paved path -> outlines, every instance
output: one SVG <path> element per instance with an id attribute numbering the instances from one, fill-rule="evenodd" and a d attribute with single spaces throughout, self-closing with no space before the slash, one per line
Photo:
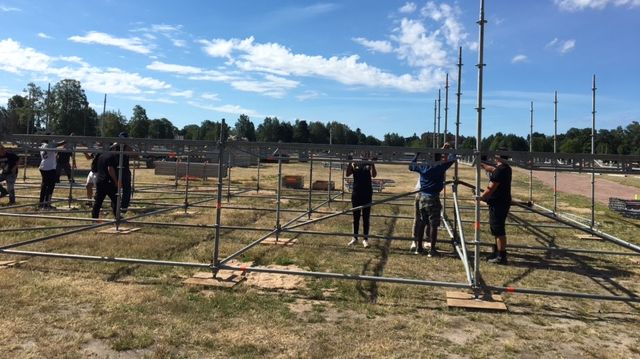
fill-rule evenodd
<path id="1" fill-rule="evenodd" d="M 606 175 L 596 175 L 595 182 L 595 198 L 597 202 L 608 205 L 609 197 L 616 197 L 626 199 L 633 199 L 635 194 L 640 194 L 640 189 L 636 187 L 624 185 L 608 180 Z M 574 173 L 558 172 L 558 191 L 577 195 L 581 195 L 591 199 L 591 174 L 585 173 L 580 174 Z M 553 187 L 553 179 L 554 173 L 550 171 L 534 171 L 533 176 L 548 186 Z M 528 175 L 528 170 L 518 169 L 520 171 Z"/>

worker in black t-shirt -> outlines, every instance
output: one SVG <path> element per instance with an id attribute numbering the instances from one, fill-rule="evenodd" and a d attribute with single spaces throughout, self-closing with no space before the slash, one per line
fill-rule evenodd
<path id="1" fill-rule="evenodd" d="M 348 164 L 346 171 L 346 177 L 353 175 L 353 184 L 351 202 L 352 200 L 352 207 L 357 207 L 371 203 L 373 194 L 372 181 L 377 175 L 375 164 L 369 160 L 369 154 L 365 153 L 361 161 L 353 161 Z M 354 238 L 347 244 L 350 246 L 356 244 L 358 239 L 360 217 L 362 214 L 363 226 L 363 230 L 364 238 L 362 242 L 365 248 L 369 247 L 368 240 L 370 221 L 370 216 L 371 206 L 353 211 L 353 228 Z"/>
<path id="2" fill-rule="evenodd" d="M 122 187 L 122 183 L 118 181 L 118 176 L 117 171 L 119 159 L 119 155 L 115 152 L 106 152 L 99 155 L 96 162 L 96 192 L 92 210 L 92 218 L 99 218 L 100 211 L 104 200 L 107 195 L 111 201 L 111 206 L 114 216 L 116 216 L 117 210 L 117 189 Z"/>
<path id="3" fill-rule="evenodd" d="M 506 247 L 507 241 L 505 228 L 505 224 L 511 203 L 511 192 L 512 170 L 507 162 L 508 156 L 502 155 L 496 155 L 495 159 L 496 163 L 495 166 L 485 163 L 481 164 L 484 170 L 489 173 L 490 182 L 488 187 L 478 199 L 487 203 L 489 207 L 489 218 L 490 230 L 496 241 L 494 246 L 492 255 L 488 257 L 488 262 L 492 263 L 503 264 L 507 264 L 507 254 Z"/>
<path id="4" fill-rule="evenodd" d="M 74 179 L 72 175 L 72 167 L 75 171 L 76 167 L 76 159 L 71 146 L 65 145 L 64 149 L 65 151 L 61 151 L 57 152 L 56 157 L 56 174 L 57 178 L 56 183 L 60 183 L 60 177 L 63 171 L 64 171 L 70 183 L 74 183 Z M 74 133 L 71 133 L 70 136 L 74 136 Z"/>
<path id="5" fill-rule="evenodd" d="M 18 156 L 13 153 L 6 150 L 2 144 L 0 144 L 0 194 L 0 198 L 9 195 L 9 205 L 15 204 L 15 187 L 14 189 L 18 171 Z M 5 180 L 7 184 L 7 190 L 1 184 Z"/>

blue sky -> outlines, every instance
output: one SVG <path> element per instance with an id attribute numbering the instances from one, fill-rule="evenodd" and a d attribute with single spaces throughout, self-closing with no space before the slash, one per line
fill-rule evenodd
<path id="1" fill-rule="evenodd" d="M 458 46 L 463 46 L 462 134 L 475 134 L 476 73 L 479 2 L 471 0 L 449 1 L 374 1 L 356 0 L 336 2 L 294 1 L 148 1 L 144 0 L 40 1 L 0 0 L 0 104 L 24 89 L 31 80 L 43 88 L 66 77 L 80 80 L 93 107 L 100 113 L 104 94 L 108 94 L 107 110 L 119 110 L 129 118 L 136 103 L 145 107 L 150 118 L 167 117 L 177 126 L 224 118 L 232 123 L 244 112 L 258 125 L 265 116 L 276 116 L 282 120 L 339 121 L 379 137 L 390 131 L 406 135 L 432 130 L 434 100 L 442 87 L 441 118 L 444 123 L 444 78 L 450 72 L 450 130 L 455 118 L 456 63 Z M 640 120 L 640 49 L 637 37 L 640 32 L 640 0 L 487 0 L 484 135 L 500 131 L 525 135 L 529 132 L 530 101 L 534 101 L 535 131 L 553 133 L 553 90 L 559 91 L 559 132 L 572 127 L 591 127 L 591 84 L 593 73 L 597 76 L 597 128 L 611 128 Z"/>

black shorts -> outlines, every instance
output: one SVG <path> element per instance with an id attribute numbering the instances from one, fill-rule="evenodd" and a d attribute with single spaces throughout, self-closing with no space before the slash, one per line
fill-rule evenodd
<path id="1" fill-rule="evenodd" d="M 489 223 L 492 236 L 506 236 L 505 225 L 506 219 L 510 208 L 510 204 L 493 204 L 489 206 Z"/>

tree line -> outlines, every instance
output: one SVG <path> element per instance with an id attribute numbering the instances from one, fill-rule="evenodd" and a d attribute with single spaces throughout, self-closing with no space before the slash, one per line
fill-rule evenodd
<path id="1" fill-rule="evenodd" d="M 222 130 L 224 136 L 251 141 L 367 145 L 379 145 L 430 148 L 433 144 L 433 133 L 427 132 L 406 137 L 394 132 L 386 133 L 381 139 L 365 134 L 359 127 L 354 130 L 347 125 L 336 121 L 328 122 L 296 120 L 292 123 L 280 120 L 276 117 L 267 117 L 256 127 L 247 115 L 240 115 L 232 127 L 219 121 L 204 120 L 199 124 L 190 124 L 179 129 L 167 118 L 150 119 L 142 106 L 136 105 L 132 110 L 132 116 L 128 118 L 119 111 L 104 111 L 99 115 L 89 104 L 79 81 L 71 79 L 64 79 L 45 90 L 30 82 L 21 95 L 15 95 L 8 100 L 6 106 L 0 106 L 0 130 L 6 133 L 53 133 L 66 136 L 72 133 L 78 135 L 115 137 L 124 130 L 133 138 L 184 139 L 217 141 Z M 596 154 L 640 154 L 640 123 L 634 121 L 624 128 L 620 126 L 613 130 L 601 129 L 596 132 Z M 591 153 L 591 129 L 572 128 L 557 137 L 557 151 L 565 153 Z M 482 150 L 493 150 L 504 148 L 514 151 L 529 151 L 529 136 L 525 137 L 498 132 L 483 139 Z M 532 146 L 534 152 L 553 152 L 553 136 L 535 132 L 532 137 Z M 475 137 L 459 136 L 459 148 L 475 149 Z M 448 141 L 453 143 L 453 135 L 447 134 Z"/>

